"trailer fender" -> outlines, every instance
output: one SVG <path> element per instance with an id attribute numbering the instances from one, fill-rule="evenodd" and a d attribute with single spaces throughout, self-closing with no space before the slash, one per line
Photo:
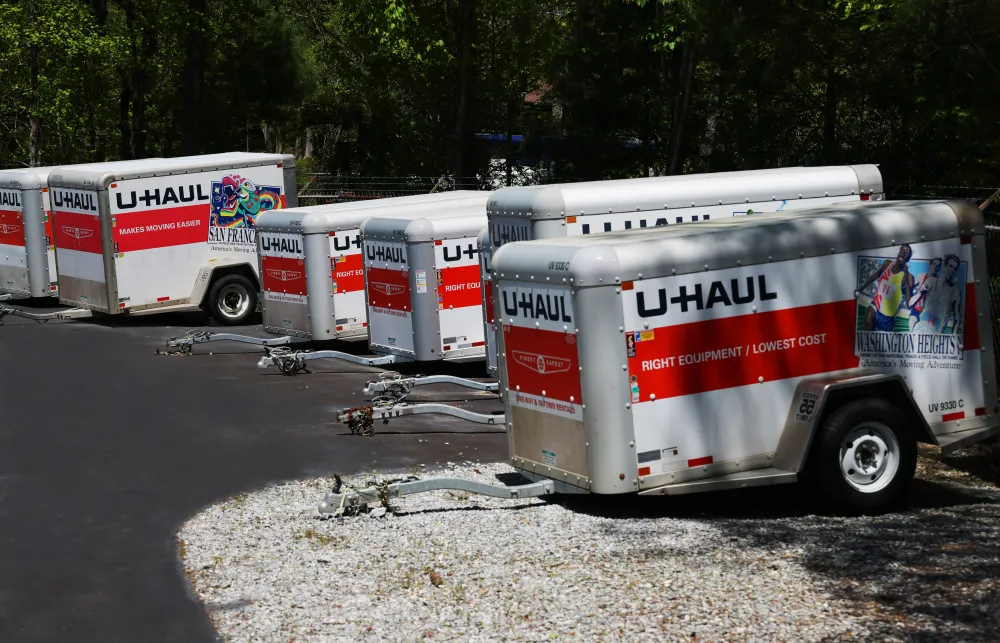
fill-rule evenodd
<path id="1" fill-rule="evenodd" d="M 845 401 L 862 397 L 875 397 L 888 400 L 898 408 L 913 431 L 918 442 L 940 445 L 915 402 L 905 381 L 899 374 L 888 374 L 862 368 L 802 380 L 798 385 L 789 410 L 774 459 L 774 468 L 798 473 L 803 470 L 816 433 L 831 412 Z"/>
<path id="2" fill-rule="evenodd" d="M 260 281 L 254 268 L 248 261 L 233 258 L 210 259 L 199 268 L 190 299 L 191 302 L 200 305 L 204 304 L 204 300 L 213 282 L 221 275 L 235 273 L 243 273 L 260 287 Z"/>

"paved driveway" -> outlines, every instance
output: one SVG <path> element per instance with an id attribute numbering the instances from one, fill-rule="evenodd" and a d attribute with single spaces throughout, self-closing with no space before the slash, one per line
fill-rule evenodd
<path id="1" fill-rule="evenodd" d="M 351 473 L 364 466 L 391 469 L 452 461 L 504 459 L 507 439 L 495 430 L 437 416 L 423 416 L 376 427 L 376 437 L 353 437 L 332 421 L 335 408 L 361 404 L 360 390 L 372 369 L 316 362 L 316 374 L 289 377 L 254 367 L 260 353 L 250 346 L 218 344 L 197 347 L 194 357 L 154 356 L 167 337 L 206 322 L 200 314 L 172 314 L 106 324 L 87 322 L 36 323 L 8 317 L 0 330 L 0 641 L 142 641 L 214 641 L 215 633 L 180 571 L 174 538 L 179 523 L 202 507 L 224 497 L 287 479 L 332 472 Z M 436 389 L 421 394 L 428 399 L 453 400 L 471 396 L 455 389 Z M 496 409 L 497 403 L 482 398 L 469 408 Z"/>

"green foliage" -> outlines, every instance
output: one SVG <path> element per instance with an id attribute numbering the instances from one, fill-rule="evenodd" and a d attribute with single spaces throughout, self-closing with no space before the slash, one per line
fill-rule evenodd
<path id="1" fill-rule="evenodd" d="M 551 179 L 566 180 L 635 176 L 676 171 L 717 171 L 804 164 L 879 163 L 888 183 L 995 184 L 998 170 L 1000 75 L 993 28 L 1000 0 L 506 0 L 423 0 L 0 0 L 0 167 L 27 165 L 32 118 L 41 124 L 41 163 L 73 163 L 140 155 L 179 155 L 186 139 L 205 152 L 239 149 L 292 151 L 315 156 L 303 165 L 335 172 L 401 176 L 455 173 L 462 155 L 473 154 L 463 165 L 484 174 L 490 157 L 552 166 Z M 469 132 L 525 135 L 525 144 L 468 142 Z M 37 77 L 31 77 L 31 53 L 37 54 Z M 473 23 L 463 20 L 472 5 Z"/>

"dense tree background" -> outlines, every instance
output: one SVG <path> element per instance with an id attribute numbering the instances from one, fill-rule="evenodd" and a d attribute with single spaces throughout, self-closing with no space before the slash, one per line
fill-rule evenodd
<path id="1" fill-rule="evenodd" d="M 891 184 L 986 186 L 1000 184 L 1000 63 L 995 26 L 1000 0 L 576 0 L 0 0 L 0 166 L 46 165 L 234 150 L 295 152 L 303 167 L 350 176 L 487 176 L 491 157 L 503 160 L 501 180 L 512 181 L 514 168 L 526 164 L 546 169 L 544 179 L 561 181 L 808 164 L 878 163 Z"/>

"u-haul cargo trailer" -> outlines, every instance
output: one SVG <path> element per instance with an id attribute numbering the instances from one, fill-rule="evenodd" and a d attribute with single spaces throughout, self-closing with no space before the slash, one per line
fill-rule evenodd
<path id="1" fill-rule="evenodd" d="M 55 277 L 54 252 L 50 251 L 51 228 L 48 216 L 48 191 L 43 189 L 50 168 L 25 168 L 0 171 L 0 293 L 25 297 L 44 297 L 57 295 L 57 283 Z"/>
<path id="2" fill-rule="evenodd" d="M 478 235 L 487 223 L 485 212 L 479 207 L 469 207 L 462 215 L 443 218 L 406 220 L 385 218 L 371 219 L 362 225 L 367 302 L 369 318 L 369 344 L 373 351 L 397 355 L 417 361 L 459 360 L 482 359 L 485 350 L 481 308 L 482 295 L 479 263 Z"/>
<path id="3" fill-rule="evenodd" d="M 833 500 L 857 507 L 879 506 L 896 498 L 913 475 L 917 441 L 941 445 L 946 451 L 997 434 L 998 412 L 987 281 L 984 221 L 978 209 L 965 203 L 897 202 L 833 207 L 649 231 L 542 241 L 503 248 L 494 257 L 497 313 L 502 316 L 501 342 L 509 441 L 513 465 L 528 476 L 602 494 L 634 492 L 665 494 L 794 481 L 802 474 L 812 474 Z"/>
<path id="4" fill-rule="evenodd" d="M 48 178 L 54 167 L 35 167 L 0 170 L 0 293 L 21 297 L 58 297 L 58 286 L 49 197 Z M 71 166 L 77 168 L 112 168 L 122 162 L 108 162 Z"/>
<path id="5" fill-rule="evenodd" d="M 493 258 L 496 311 L 501 324 L 502 384 L 511 464 L 535 483 L 506 488 L 441 477 L 324 496 L 319 511 L 327 513 L 389 497 L 433 489 L 457 488 L 506 498 L 568 493 L 671 495 L 809 480 L 824 498 L 852 510 L 878 510 L 900 497 L 914 474 L 918 441 L 937 445 L 947 452 L 994 436 L 1000 431 L 983 218 L 976 206 L 958 202 L 890 202 L 836 206 L 648 230 L 544 240 L 506 245 Z"/>
<path id="6" fill-rule="evenodd" d="M 422 217 L 428 213 L 462 212 L 474 207 L 484 212 L 489 192 L 454 191 L 374 200 L 361 203 L 345 203 L 295 208 L 265 214 L 258 220 L 258 242 L 264 293 L 263 310 L 264 330 L 269 333 L 314 340 L 361 338 L 368 336 L 360 226 L 367 218 L 386 217 L 401 219 Z"/>
<path id="7" fill-rule="evenodd" d="M 368 347 L 379 357 L 362 357 L 334 350 L 273 352 L 259 360 L 260 367 L 275 365 L 288 375 L 305 369 L 305 361 L 332 358 L 369 366 L 385 365 L 411 361 L 460 361 L 482 359 L 484 350 L 477 237 L 486 224 L 484 195 L 480 198 L 453 200 L 414 213 L 414 206 L 401 206 L 383 211 L 368 210 L 360 229 L 364 269 Z M 495 382 L 471 387 L 495 391 Z M 437 380 L 462 381 L 448 376 L 436 376 Z M 316 313 L 310 300 L 310 314 Z"/>
<path id="8" fill-rule="evenodd" d="M 485 261 L 500 247 L 509 242 L 583 235 L 703 221 L 819 206 L 850 201 L 881 201 L 884 197 L 882 178 L 876 165 L 801 167 L 564 184 L 544 186 L 503 188 L 493 193 L 488 206 L 490 246 Z M 486 332 L 491 376 L 497 377 L 495 332 Z"/>
<path id="9" fill-rule="evenodd" d="M 294 158 L 289 155 L 228 153 L 190 157 L 123 162 L 111 168 L 66 167 L 53 170 L 49 175 L 50 193 L 61 302 L 108 314 L 203 305 L 221 324 L 241 324 L 256 308 L 258 286 L 255 223 L 260 212 L 296 205 Z"/>

